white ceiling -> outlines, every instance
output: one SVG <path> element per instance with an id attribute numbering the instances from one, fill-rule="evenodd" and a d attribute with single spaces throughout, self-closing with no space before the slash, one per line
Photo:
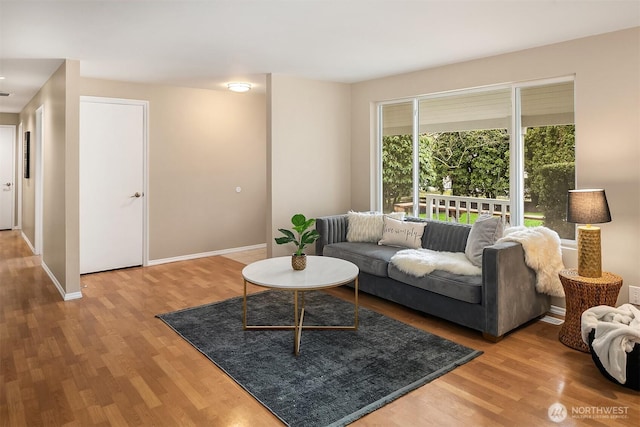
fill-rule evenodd
<path id="1" fill-rule="evenodd" d="M 228 81 L 249 81 L 259 90 L 264 90 L 266 73 L 279 73 L 315 79 L 349 83 L 499 54 L 622 29 L 640 26 L 640 0 L 329 0 L 263 0 L 83 1 L 0 1 L 0 77 L 0 90 L 12 93 L 10 97 L 0 97 L 0 112 L 19 112 L 65 58 L 80 60 L 82 76 L 135 82 L 144 82 L 223 90 Z"/>

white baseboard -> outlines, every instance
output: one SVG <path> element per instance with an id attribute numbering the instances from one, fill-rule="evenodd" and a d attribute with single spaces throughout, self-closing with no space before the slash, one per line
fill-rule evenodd
<path id="1" fill-rule="evenodd" d="M 26 243 L 32 252 L 33 253 L 35 254 L 35 249 L 34 247 L 24 232 L 23 230 L 21 233 L 21 235 L 23 239 Z"/>
<path id="2" fill-rule="evenodd" d="M 58 290 L 64 301 L 68 301 L 82 298 L 82 294 L 80 291 L 71 293 L 67 293 L 52 272 L 48 267 L 44 261 L 42 260 L 41 265 L 43 269 L 47 274 L 52 281 L 55 286 Z"/>
<path id="3" fill-rule="evenodd" d="M 187 255 L 168 258 L 152 260 L 148 261 L 147 265 L 150 266 L 158 265 L 175 262 L 191 260 L 206 257 L 216 256 L 251 250 L 266 248 L 266 243 L 262 243 L 262 244 L 233 248 L 215 251 L 206 252 Z"/>
<path id="4" fill-rule="evenodd" d="M 82 298 L 82 294 L 80 291 L 71 293 L 66 293 L 63 287 L 41 257 L 41 266 L 56 288 L 62 297 L 64 301 L 74 300 Z M 35 253 L 35 249 L 23 231 L 21 234 L 23 239 L 26 243 L 34 255 Z"/>
<path id="5" fill-rule="evenodd" d="M 64 297 L 64 301 L 68 301 L 77 299 L 81 299 L 83 296 L 80 290 L 76 292 L 70 293 L 65 293 Z"/>
<path id="6" fill-rule="evenodd" d="M 549 312 L 550 313 L 556 315 L 563 316 L 563 318 L 566 314 L 566 310 L 564 307 L 554 306 L 556 305 L 551 305 Z"/>

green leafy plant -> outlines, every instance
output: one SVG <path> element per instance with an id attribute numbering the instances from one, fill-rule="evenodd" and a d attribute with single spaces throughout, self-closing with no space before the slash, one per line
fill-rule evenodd
<path id="1" fill-rule="evenodd" d="M 303 251 L 306 246 L 316 241 L 319 237 L 318 231 L 314 229 L 310 230 L 308 229 L 315 224 L 316 219 L 308 219 L 302 214 L 295 214 L 291 219 L 293 226 L 292 230 L 284 229 L 277 229 L 285 236 L 275 238 L 275 242 L 278 244 L 294 243 L 297 248 L 295 255 L 303 255 Z"/>

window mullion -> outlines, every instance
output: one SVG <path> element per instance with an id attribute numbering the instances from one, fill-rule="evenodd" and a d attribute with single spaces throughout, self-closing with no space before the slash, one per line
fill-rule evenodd
<path id="1" fill-rule="evenodd" d="M 510 214 L 510 221 L 512 225 L 524 225 L 524 135 L 522 127 L 521 110 L 521 95 L 520 88 L 512 88 L 512 128 L 510 142 Z"/>
<path id="2" fill-rule="evenodd" d="M 419 204 L 420 200 L 419 195 L 419 178 L 420 174 L 419 165 L 419 116 L 418 99 L 414 97 L 413 102 L 413 217 L 419 217 Z"/>
<path id="3" fill-rule="evenodd" d="M 383 212 L 383 161 L 382 157 L 383 149 L 383 105 L 381 104 L 377 106 L 377 118 L 378 122 L 376 139 L 377 141 L 377 149 L 375 155 L 375 176 L 374 187 L 372 193 L 373 194 L 374 206 L 369 205 L 375 211 Z"/>

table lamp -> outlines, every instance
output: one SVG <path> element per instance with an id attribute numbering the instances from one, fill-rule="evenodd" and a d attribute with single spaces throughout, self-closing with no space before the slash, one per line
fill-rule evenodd
<path id="1" fill-rule="evenodd" d="M 600 228 L 590 225 L 612 221 L 604 189 L 584 189 L 582 190 L 568 190 L 567 215 L 567 222 L 583 224 L 586 225 L 578 227 L 578 276 L 594 278 L 602 276 L 601 249 L 601 241 Z"/>

